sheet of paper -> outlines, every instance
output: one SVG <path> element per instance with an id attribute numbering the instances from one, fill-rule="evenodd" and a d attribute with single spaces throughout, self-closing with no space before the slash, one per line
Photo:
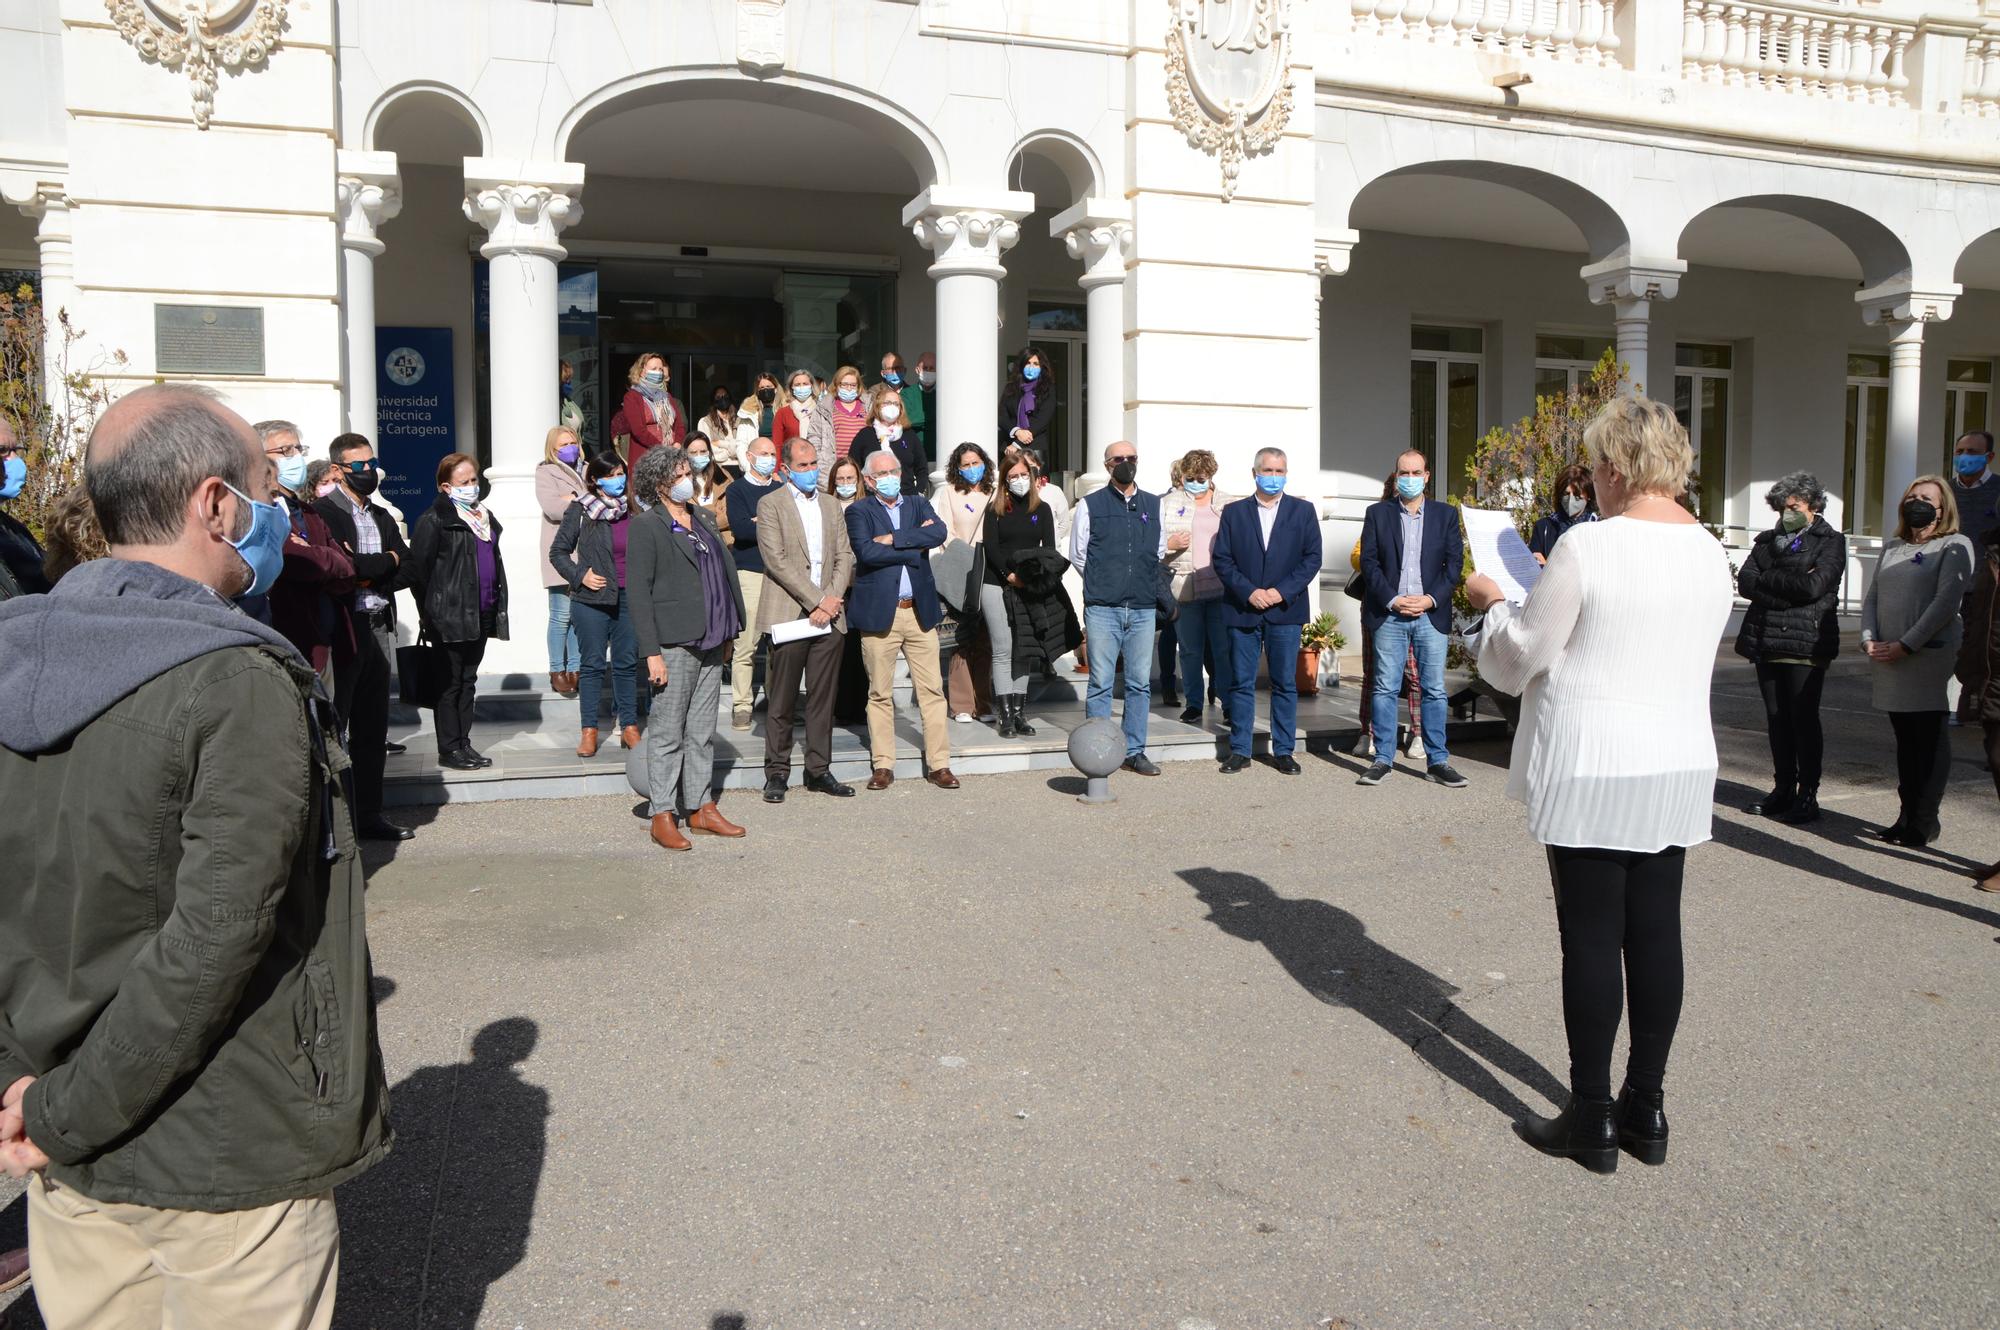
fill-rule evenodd
<path id="1" fill-rule="evenodd" d="M 1539 579 L 1542 569 L 1519 534 L 1509 512 L 1462 506 L 1460 509 L 1475 569 L 1494 580 L 1506 601 L 1515 605 L 1523 604 Z"/>
<path id="2" fill-rule="evenodd" d="M 770 636 L 773 643 L 779 645 L 808 638 L 827 635 L 832 631 L 830 622 L 828 626 L 814 626 L 808 617 L 774 624 L 770 630 Z"/>

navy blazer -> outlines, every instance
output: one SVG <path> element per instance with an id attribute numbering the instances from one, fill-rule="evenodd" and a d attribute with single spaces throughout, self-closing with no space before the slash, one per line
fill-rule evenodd
<path id="1" fill-rule="evenodd" d="M 1390 605 L 1399 593 L 1403 555 L 1401 503 L 1393 499 L 1370 505 L 1364 516 L 1360 570 L 1365 585 L 1362 612 L 1363 624 L 1371 631 L 1390 617 Z M 1457 507 L 1428 496 L 1424 503 L 1420 571 L 1422 591 L 1436 602 L 1427 616 L 1438 632 L 1449 634 L 1452 624 L 1452 594 L 1462 578 L 1464 556 L 1463 537 Z"/>
<path id="2" fill-rule="evenodd" d="M 855 500 L 844 514 L 858 569 L 847 595 L 847 614 L 851 626 L 859 632 L 883 632 L 892 627 L 899 599 L 900 571 L 908 570 L 914 609 L 920 628 L 929 631 L 940 620 L 940 607 L 927 552 L 947 542 L 948 528 L 926 499 L 919 495 L 903 495 L 900 528 L 892 527 L 879 499 L 872 494 Z M 876 536 L 894 534 L 894 544 L 877 543 Z"/>
<path id="3" fill-rule="evenodd" d="M 1281 495 L 1268 547 L 1264 543 L 1256 496 L 1236 500 L 1222 508 L 1210 562 L 1224 588 L 1223 622 L 1233 627 L 1252 628 L 1262 625 L 1304 625 L 1308 614 L 1308 593 L 1322 566 L 1322 546 L 1316 509 L 1310 502 L 1290 495 Z M 1284 598 L 1278 605 L 1260 611 L 1251 607 L 1249 597 L 1255 590 L 1274 587 Z"/>

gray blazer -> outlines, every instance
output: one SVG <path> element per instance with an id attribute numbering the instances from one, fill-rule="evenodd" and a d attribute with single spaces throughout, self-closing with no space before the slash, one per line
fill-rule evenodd
<path id="1" fill-rule="evenodd" d="M 827 594 L 843 598 L 854 577 L 855 562 L 840 502 L 824 490 L 815 495 L 822 526 L 822 581 L 816 585 L 811 579 L 805 527 L 793 494 L 796 488 L 788 482 L 776 486 L 757 503 L 758 545 L 766 565 L 755 630 L 760 636 L 779 623 L 806 617 Z M 832 625 L 837 632 L 847 632 L 844 602 Z"/>
<path id="2" fill-rule="evenodd" d="M 704 636 L 707 626 L 700 572 L 690 540 L 700 538 L 722 557 L 728 590 L 740 621 L 747 622 L 734 561 L 714 518 L 707 510 L 690 504 L 688 511 L 696 529 L 676 534 L 664 504 L 632 517 L 628 538 L 626 587 L 633 620 L 637 651 L 640 660 L 663 653 L 663 647 L 694 644 Z"/>

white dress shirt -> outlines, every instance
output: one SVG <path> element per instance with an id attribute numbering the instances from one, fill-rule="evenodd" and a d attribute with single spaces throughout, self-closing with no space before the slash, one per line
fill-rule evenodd
<path id="1" fill-rule="evenodd" d="M 1282 494 L 1267 501 L 1261 495 L 1256 499 L 1263 546 L 1268 550 L 1278 511 L 1282 501 Z"/>
<path id="2" fill-rule="evenodd" d="M 787 487 L 798 509 L 805 535 L 810 567 L 810 580 L 816 587 L 822 585 L 823 553 L 823 527 L 822 514 L 817 493 L 807 494 L 801 491 L 798 485 L 788 483 Z"/>

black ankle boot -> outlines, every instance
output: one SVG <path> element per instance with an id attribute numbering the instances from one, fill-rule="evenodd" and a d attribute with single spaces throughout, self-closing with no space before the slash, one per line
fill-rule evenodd
<path id="1" fill-rule="evenodd" d="M 1807 785 L 1800 788 L 1796 799 L 1789 808 L 1778 817 L 1779 821 L 1789 825 L 1802 825 L 1818 820 L 1822 813 L 1816 797 L 1817 791 L 1816 785 Z"/>
<path id="2" fill-rule="evenodd" d="M 1011 696 L 1000 696 L 995 699 L 994 708 L 998 715 L 997 734 L 1000 738 L 1013 738 L 1019 733 Z"/>
<path id="3" fill-rule="evenodd" d="M 1753 815 L 1777 818 L 1787 813 L 1796 804 L 1797 796 L 1794 787 L 1781 784 L 1775 787 L 1773 791 L 1748 807 L 1746 811 Z"/>
<path id="4" fill-rule="evenodd" d="M 1618 1145 L 1642 1163 L 1656 1166 L 1664 1163 L 1667 1151 L 1669 1128 L 1663 1109 L 1663 1091 L 1636 1091 L 1628 1084 L 1621 1091 L 1614 1110 Z"/>
<path id="5" fill-rule="evenodd" d="M 1014 694 L 1011 698 L 1015 734 L 1021 737 L 1033 737 L 1036 731 L 1028 722 L 1025 716 L 1026 694 Z"/>
<path id="6" fill-rule="evenodd" d="M 1554 1118 L 1531 1117 L 1515 1126 L 1517 1134 L 1535 1148 L 1553 1156 L 1572 1158 L 1594 1173 L 1609 1174 L 1616 1172 L 1619 1143 L 1613 1117 L 1613 1102 L 1609 1099 L 1584 1099 L 1572 1093 L 1562 1113 Z"/>

